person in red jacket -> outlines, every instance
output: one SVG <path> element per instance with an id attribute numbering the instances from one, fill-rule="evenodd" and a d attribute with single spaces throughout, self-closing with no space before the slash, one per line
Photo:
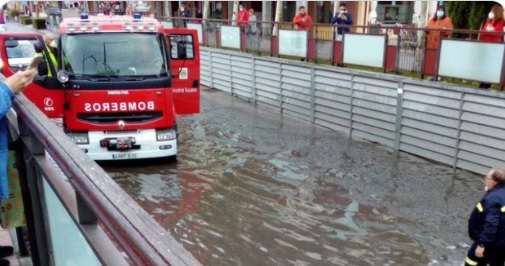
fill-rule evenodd
<path id="1" fill-rule="evenodd" d="M 499 5 L 494 5 L 491 11 L 488 15 L 488 19 L 480 31 L 489 32 L 499 32 L 503 33 L 505 29 L 505 22 L 503 16 L 503 8 Z M 494 42 L 504 42 L 504 34 L 497 34 L 481 33 L 479 36 L 479 40 L 483 41 Z M 490 89 L 491 84 L 487 83 L 480 83 L 479 88 L 482 89 Z"/>
<path id="2" fill-rule="evenodd" d="M 249 16 L 250 16 L 248 11 L 244 8 L 242 4 L 239 5 L 238 20 L 238 24 L 240 27 L 242 33 L 245 33 L 246 26 L 248 25 Z"/>
<path id="3" fill-rule="evenodd" d="M 503 16 L 503 8 L 498 5 L 494 5 L 491 11 L 488 16 L 489 18 L 483 26 L 481 31 L 490 32 L 504 32 L 505 22 Z M 504 41 L 503 35 L 481 33 L 479 39 L 483 41 L 500 42 Z"/>
<path id="4" fill-rule="evenodd" d="M 293 22 L 297 27 L 298 30 L 308 30 L 312 28 L 312 19 L 310 15 L 306 14 L 305 8 L 304 6 L 300 6 L 299 8 L 299 12 L 294 18 Z"/>

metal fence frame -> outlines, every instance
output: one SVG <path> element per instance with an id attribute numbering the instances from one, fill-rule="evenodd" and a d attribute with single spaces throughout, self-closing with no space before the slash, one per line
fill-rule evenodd
<path id="1" fill-rule="evenodd" d="M 386 74 L 323 66 L 270 57 L 259 57 L 248 54 L 201 47 L 201 84 L 218 89 L 281 113 L 301 119 L 316 125 L 346 133 L 351 137 L 377 142 L 399 151 L 404 151 L 459 168 L 482 174 L 486 173 L 490 167 L 505 165 L 505 115 L 501 108 L 505 107 L 505 95 L 494 92 L 465 88 L 447 84 L 412 79 Z"/>

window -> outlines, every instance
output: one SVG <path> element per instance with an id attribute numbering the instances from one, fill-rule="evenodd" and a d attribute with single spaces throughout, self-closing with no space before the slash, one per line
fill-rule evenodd
<path id="1" fill-rule="evenodd" d="M 162 35 L 138 33 L 105 33 L 100 35 L 94 34 L 88 34 L 66 35 L 62 36 L 62 46 L 66 61 L 66 70 L 76 78 L 98 77 L 113 78 L 128 76 L 167 76 L 168 72 L 165 68 L 165 59 L 162 42 Z"/>
<path id="2" fill-rule="evenodd" d="M 18 38 L 16 39 L 7 39 L 4 44 L 7 48 L 7 54 L 9 67 L 14 71 L 23 70 L 30 64 L 36 52 L 35 51 L 34 45 L 40 41 L 34 38 Z"/>
<path id="3" fill-rule="evenodd" d="M 176 60 L 181 59 L 179 60 L 186 59 L 193 59 L 195 58 L 194 49 L 194 45 L 193 36 L 191 35 L 170 35 L 171 57 L 172 59 Z"/>

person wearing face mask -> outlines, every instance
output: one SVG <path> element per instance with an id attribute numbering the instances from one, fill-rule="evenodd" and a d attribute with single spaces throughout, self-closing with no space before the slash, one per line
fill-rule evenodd
<path id="1" fill-rule="evenodd" d="M 47 76 L 50 77 L 55 76 L 55 73 L 53 73 L 52 69 L 56 70 L 58 65 L 57 56 L 57 44 L 54 35 L 50 33 L 46 33 L 44 37 L 44 42 L 46 47 L 46 51 L 42 51 L 42 55 L 44 56 L 44 60 L 40 63 L 42 64 L 46 64 L 47 66 Z M 46 71 L 42 71 L 38 74 L 42 74 Z M 52 68 L 50 64 L 52 64 Z"/>
<path id="2" fill-rule="evenodd" d="M 298 30 L 310 30 L 312 27 L 312 19 L 310 15 L 306 14 L 306 11 L 304 6 L 300 6 L 299 8 L 299 12 L 294 18 L 293 22 L 296 26 Z"/>
<path id="3" fill-rule="evenodd" d="M 479 40 L 483 41 L 492 42 L 504 42 L 504 34 L 489 34 L 492 32 L 499 32 L 503 33 L 505 29 L 505 22 L 503 16 L 503 8 L 499 5 L 494 5 L 488 15 L 488 20 L 486 21 L 480 31 L 486 32 L 490 33 L 483 33 L 479 34 Z M 479 83 L 479 89 L 491 89 L 491 84 L 489 83 Z"/>
<path id="4" fill-rule="evenodd" d="M 475 207 L 470 216 L 468 226 L 469 237 L 474 241 L 469 250 L 465 261 L 465 265 L 475 265 L 482 266 L 486 265 L 497 266 L 503 266 L 505 263 L 505 176 L 505 170 L 501 169 L 491 169 L 485 177 L 485 189 L 486 193 L 479 203 Z"/>
<path id="5" fill-rule="evenodd" d="M 248 24 L 249 19 L 250 15 L 248 11 L 242 6 L 244 5 L 239 5 L 239 9 L 237 19 L 238 17 L 238 24 L 242 33 L 245 33 L 245 30 Z"/>
<path id="6" fill-rule="evenodd" d="M 342 35 L 349 32 L 350 30 L 349 25 L 353 25 L 353 21 L 352 14 L 348 12 L 345 3 L 342 3 L 340 6 L 339 10 L 341 10 L 339 12 L 335 14 L 331 20 L 331 24 L 337 26 L 337 34 Z"/>
<path id="7" fill-rule="evenodd" d="M 427 49 L 438 49 L 440 42 L 440 37 L 446 38 L 450 36 L 451 32 L 449 31 L 441 31 L 441 29 L 452 30 L 453 26 L 452 20 L 447 16 L 444 6 L 439 6 L 433 18 L 430 19 L 427 25 Z"/>
<path id="8" fill-rule="evenodd" d="M 481 29 L 481 31 L 488 32 L 504 32 L 505 26 L 505 22 L 503 16 L 503 8 L 499 5 L 494 5 L 488 15 L 488 19 L 485 23 Z M 504 35 L 481 33 L 478 39 L 483 41 L 498 42 L 504 42 Z"/>
<path id="9" fill-rule="evenodd" d="M 182 26 L 185 27 L 187 26 L 187 19 L 184 19 L 190 17 L 190 12 L 187 8 L 186 10 L 185 4 L 181 4 L 179 12 L 179 17 L 184 18 L 181 21 L 182 22 Z"/>

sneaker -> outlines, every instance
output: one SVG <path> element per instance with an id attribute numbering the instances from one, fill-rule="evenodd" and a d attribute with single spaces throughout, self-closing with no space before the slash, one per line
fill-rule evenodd
<path id="1" fill-rule="evenodd" d="M 0 246 L 0 258 L 6 257 L 12 255 L 14 251 L 13 247 L 11 246 Z M 0 265 L 4 265 L 2 264 L 0 264 Z"/>
<path id="2" fill-rule="evenodd" d="M 10 266 L 10 261 L 6 259 L 0 258 L 0 266 Z"/>

